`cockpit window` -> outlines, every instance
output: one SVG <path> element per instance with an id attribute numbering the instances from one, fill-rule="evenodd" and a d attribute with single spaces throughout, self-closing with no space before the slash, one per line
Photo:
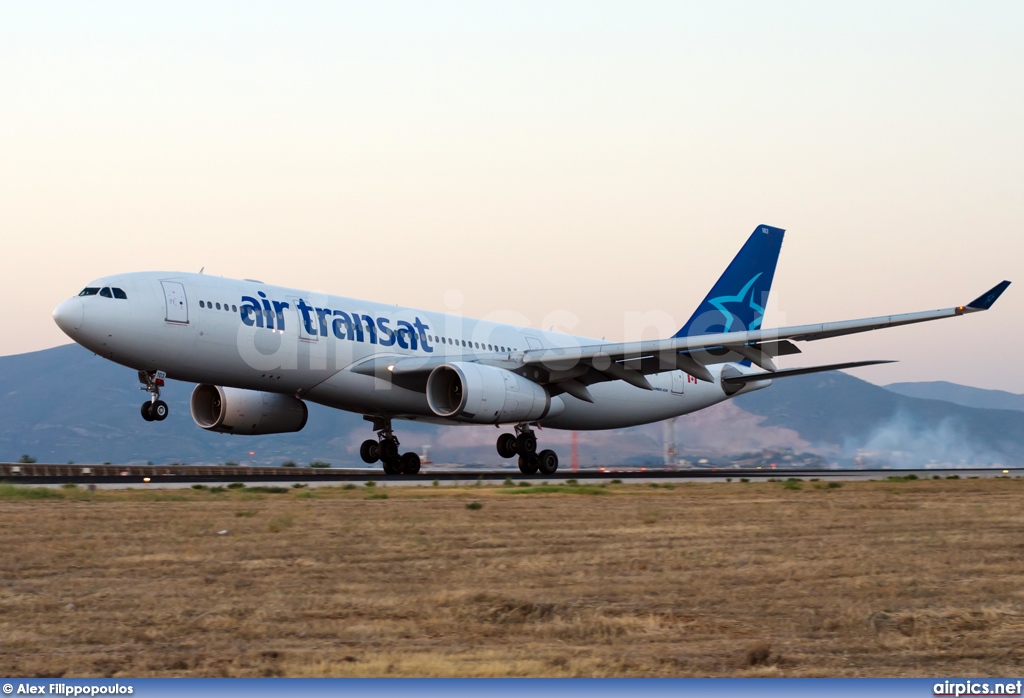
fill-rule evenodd
<path id="1" fill-rule="evenodd" d="M 80 292 L 79 296 L 90 296 L 98 294 L 100 290 L 98 287 L 87 287 Z"/>
<path id="2" fill-rule="evenodd" d="M 127 295 L 123 289 L 114 287 L 116 288 L 112 288 L 113 296 L 116 299 L 127 299 Z"/>
<path id="3" fill-rule="evenodd" d="M 108 298 L 112 298 L 112 295 L 109 287 L 103 287 L 99 294 L 102 297 Z"/>

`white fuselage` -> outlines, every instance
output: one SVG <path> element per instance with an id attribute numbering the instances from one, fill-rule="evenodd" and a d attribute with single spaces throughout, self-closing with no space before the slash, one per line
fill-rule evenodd
<path id="1" fill-rule="evenodd" d="M 197 274 L 166 272 L 139 272 L 106 277 L 90 283 L 90 288 L 120 288 L 128 298 L 103 297 L 98 294 L 68 299 L 54 312 L 58 324 L 76 342 L 105 358 L 140 371 L 164 371 L 171 379 L 291 395 L 320 404 L 363 414 L 445 423 L 455 422 L 434 415 L 422 391 L 401 387 L 384 377 L 356 372 L 352 369 L 369 359 L 417 357 L 524 367 L 516 363 L 525 350 L 593 345 L 597 340 L 486 321 L 244 281 Z M 721 364 L 710 366 L 715 382 L 697 381 L 678 369 L 647 376 L 654 390 L 647 390 L 616 380 L 589 385 L 592 404 L 563 393 L 551 399 L 561 403 L 539 422 L 544 427 L 581 430 L 619 428 L 658 421 L 698 410 L 727 399 L 720 384 Z M 766 381 L 744 387 L 742 393 L 767 385 Z"/>

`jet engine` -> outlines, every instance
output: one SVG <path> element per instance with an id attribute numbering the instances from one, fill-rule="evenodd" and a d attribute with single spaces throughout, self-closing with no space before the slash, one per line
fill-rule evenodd
<path id="1" fill-rule="evenodd" d="M 308 418 L 308 409 L 303 401 L 288 395 L 201 384 L 193 390 L 190 401 L 191 414 L 196 424 L 204 429 L 222 433 L 253 435 L 296 432 L 303 428 Z"/>
<path id="2" fill-rule="evenodd" d="M 547 416 L 552 416 L 552 408 L 561 406 L 560 399 L 554 406 L 546 390 L 537 384 L 509 371 L 496 367 L 466 362 L 452 362 L 433 369 L 428 377 L 426 392 L 429 407 L 438 416 L 465 422 L 487 424 L 536 421 Z"/>

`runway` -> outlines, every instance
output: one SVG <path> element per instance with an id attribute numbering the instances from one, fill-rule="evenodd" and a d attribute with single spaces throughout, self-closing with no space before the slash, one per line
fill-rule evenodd
<path id="1" fill-rule="evenodd" d="M 448 464 L 424 467 L 418 475 L 386 475 L 378 469 L 256 467 L 252 466 L 145 466 L 32 464 L 0 463 L 0 480 L 10 483 L 56 485 L 68 483 L 87 484 L 92 483 L 102 487 L 185 487 L 197 484 L 243 482 L 285 484 L 303 483 L 313 486 L 331 486 L 340 483 L 364 483 L 370 481 L 383 485 L 432 485 L 435 481 L 451 485 L 462 485 L 511 479 L 518 481 L 554 481 L 607 482 L 613 480 L 645 482 L 680 482 L 777 479 L 882 480 L 892 477 L 927 479 L 943 478 L 1024 477 L 1024 467 L 999 468 L 852 469 L 714 468 L 670 469 L 617 466 L 560 471 L 550 475 L 524 475 L 515 468 L 474 468 Z"/>

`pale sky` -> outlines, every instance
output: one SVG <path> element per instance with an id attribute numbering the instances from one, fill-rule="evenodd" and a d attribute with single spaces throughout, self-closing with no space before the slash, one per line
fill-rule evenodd
<path id="1" fill-rule="evenodd" d="M 617 340 L 638 332 L 639 317 L 653 320 L 643 338 L 669 334 L 682 324 L 757 223 L 787 228 L 766 327 L 947 307 L 967 302 L 1004 278 L 1015 282 L 992 311 L 980 315 L 807 344 L 786 366 L 884 357 L 901 363 L 852 372 L 871 381 L 942 380 L 1024 393 L 1024 127 L 1024 3 L 880 2 L 841 3 L 523 2 L 9 2 L 0 3 L 0 289 L 5 298 L 0 355 L 68 343 L 51 318 L 52 308 L 96 277 L 122 271 L 172 269 L 235 277 L 476 316 L 514 313 L 537 327 L 575 323 L 574 332 Z"/>

